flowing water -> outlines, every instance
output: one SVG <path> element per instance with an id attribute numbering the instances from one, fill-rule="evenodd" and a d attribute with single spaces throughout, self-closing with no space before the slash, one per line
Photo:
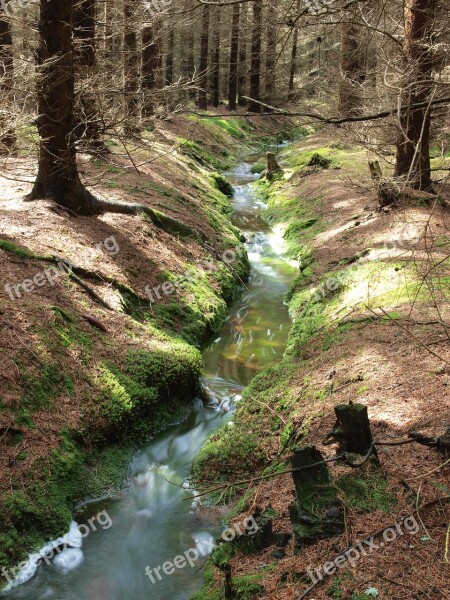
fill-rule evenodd
<path id="1" fill-rule="evenodd" d="M 298 270 L 284 261 L 277 247 L 276 236 L 262 218 L 264 206 L 258 199 L 251 184 L 258 176 L 251 175 L 250 163 L 242 163 L 234 172 L 226 174 L 234 186 L 234 222 L 246 236 L 248 252 L 252 268 L 248 283 L 234 303 L 220 335 L 204 353 L 204 385 L 210 391 L 211 403 L 205 406 L 199 399 L 194 401 L 191 415 L 185 422 L 168 428 L 149 442 L 133 459 L 128 484 L 117 499 L 91 503 L 77 518 L 77 523 L 86 525 L 82 530 L 84 539 L 73 540 L 74 547 L 61 553 L 52 561 L 39 567 L 33 578 L 9 592 L 7 598 L 13 600 L 186 600 L 201 586 L 203 557 L 192 569 L 189 565 L 160 580 L 154 575 L 154 584 L 145 572 L 147 566 L 153 569 L 197 546 L 204 551 L 223 530 L 218 511 L 200 506 L 197 500 L 182 501 L 193 494 L 186 481 L 194 458 L 211 433 L 231 420 L 234 407 L 239 400 L 243 389 L 257 372 L 279 361 L 283 354 L 290 323 L 288 312 L 283 299 Z"/>

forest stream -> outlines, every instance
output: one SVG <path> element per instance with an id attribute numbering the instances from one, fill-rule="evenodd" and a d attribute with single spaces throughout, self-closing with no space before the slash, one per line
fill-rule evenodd
<path id="1" fill-rule="evenodd" d="M 244 388 L 257 372 L 278 362 L 283 355 L 290 326 L 290 319 L 284 297 L 299 271 L 283 259 L 280 241 L 263 218 L 264 205 L 258 198 L 252 184 L 260 176 L 251 174 L 251 162 L 245 162 L 226 175 L 234 187 L 233 222 L 245 234 L 251 267 L 250 279 L 234 301 L 220 335 L 204 352 L 204 372 L 203 383 L 211 399 L 206 406 L 199 398 L 194 401 L 191 416 L 185 421 L 167 429 L 155 437 L 133 457 L 127 485 L 116 498 L 89 504 L 76 518 L 79 524 L 87 523 L 93 515 L 104 514 L 95 528 L 91 526 L 80 548 L 71 548 L 57 555 L 50 563 L 40 566 L 32 578 L 7 593 L 9 599 L 43 600 L 53 598 L 57 600 L 186 600 L 202 585 L 204 556 L 193 568 L 188 566 L 153 583 L 145 572 L 147 566 L 153 569 L 194 547 L 216 539 L 223 530 L 219 511 L 200 506 L 198 500 L 183 500 L 195 494 L 187 482 L 194 458 L 210 434 L 224 425 L 232 426 L 232 414 Z M 22 573 L 24 579 L 35 571 L 31 564 L 28 573 Z"/>

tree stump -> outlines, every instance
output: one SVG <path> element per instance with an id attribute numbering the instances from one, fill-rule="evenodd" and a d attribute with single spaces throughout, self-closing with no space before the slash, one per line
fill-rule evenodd
<path id="1" fill-rule="evenodd" d="M 355 404 L 351 403 L 348 405 L 339 405 L 335 407 L 337 421 L 333 429 L 327 438 L 339 442 L 339 448 L 338 453 L 345 452 L 366 456 L 372 446 L 373 440 L 367 407 L 361 404 Z M 373 447 L 373 456 L 378 463 L 378 459 L 376 449 Z"/>
<path id="2" fill-rule="evenodd" d="M 321 539 L 333 537 L 340 534 L 345 530 L 344 513 L 340 502 L 327 465 L 323 461 L 323 456 L 315 446 L 308 445 L 295 450 L 292 462 L 293 469 L 302 468 L 302 471 L 293 471 L 293 477 L 296 493 L 296 499 L 289 508 L 290 516 L 294 534 L 296 551 Z"/>
<path id="3" fill-rule="evenodd" d="M 267 165 L 266 180 L 272 181 L 275 177 L 283 172 L 282 169 L 278 163 L 276 158 L 276 154 L 272 152 L 267 152 Z"/>
<path id="4" fill-rule="evenodd" d="M 383 176 L 382 171 L 380 164 L 378 160 L 373 160 L 375 161 L 369 161 L 369 167 L 371 174 L 372 179 L 377 182 L 380 182 Z"/>

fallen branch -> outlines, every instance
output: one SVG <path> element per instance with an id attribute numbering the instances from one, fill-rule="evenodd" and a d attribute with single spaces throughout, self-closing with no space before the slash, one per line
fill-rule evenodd
<path id="1" fill-rule="evenodd" d="M 275 113 L 277 116 L 296 117 L 301 117 L 313 119 L 326 124 L 339 125 L 347 123 L 372 121 L 386 118 L 390 116 L 399 114 L 399 108 L 396 107 L 391 109 L 370 115 L 366 115 L 342 117 L 328 117 L 315 113 L 308 113 L 283 111 Z M 403 107 L 400 112 L 417 108 L 421 108 L 450 103 L 450 97 L 447 97 L 426 102 L 414 103 L 406 107 Z M 195 112 L 194 114 L 203 118 L 231 117 L 236 119 L 236 114 L 230 113 L 219 114 L 215 113 L 210 115 Z M 274 117 L 274 112 L 268 113 L 252 113 L 238 114 L 238 117 L 244 118 L 265 117 Z"/>

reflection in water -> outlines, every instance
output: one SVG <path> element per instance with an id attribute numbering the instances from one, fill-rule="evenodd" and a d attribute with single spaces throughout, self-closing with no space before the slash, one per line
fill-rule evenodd
<path id="1" fill-rule="evenodd" d="M 220 336 L 204 354 L 205 370 L 203 382 L 209 397 L 208 405 L 196 399 L 190 417 L 182 424 L 173 426 L 158 435 L 133 458 L 128 485 L 117 500 L 97 502 L 89 506 L 77 519 L 80 523 L 106 509 L 114 525 L 108 529 L 99 528 L 84 539 L 81 553 L 70 553 L 48 565 L 41 566 L 33 579 L 6 595 L 12 600 L 151 600 L 186 600 L 200 587 L 202 579 L 202 558 L 194 569 L 188 566 L 154 583 L 145 575 L 145 567 L 155 568 L 192 548 L 198 547 L 221 534 L 220 516 L 215 510 L 202 508 L 196 500 L 182 501 L 193 493 L 187 480 L 193 460 L 209 435 L 219 427 L 226 424 L 235 405 L 240 400 L 243 389 L 258 371 L 279 361 L 284 351 L 290 318 L 282 300 L 297 272 L 274 251 L 272 232 L 261 216 L 265 205 L 256 199 L 251 184 L 259 176 L 251 175 L 249 163 L 242 163 L 229 177 L 235 187 L 234 222 L 244 233 L 252 269 L 248 284 L 234 304 Z"/>

